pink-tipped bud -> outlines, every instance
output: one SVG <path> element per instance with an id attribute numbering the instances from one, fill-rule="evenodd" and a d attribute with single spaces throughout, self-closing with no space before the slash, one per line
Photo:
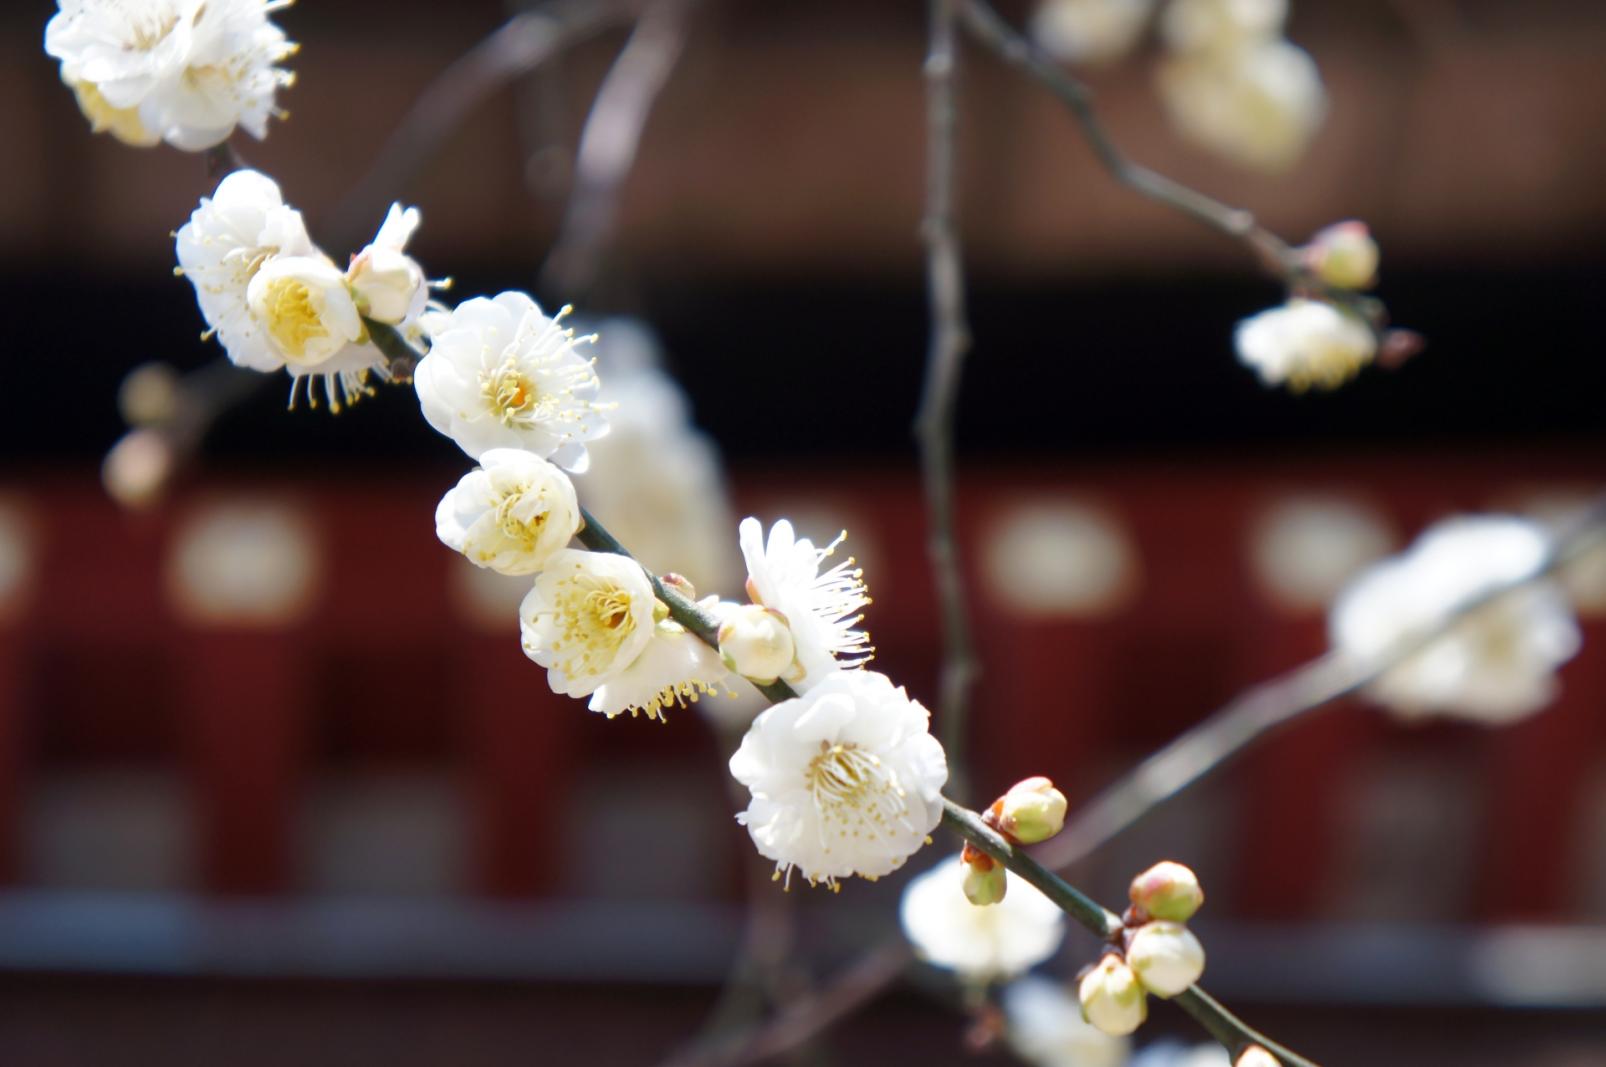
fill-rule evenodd
<path id="1" fill-rule="evenodd" d="M 1053 837 L 1063 828 L 1068 805 L 1065 797 L 1047 777 L 1036 776 L 1017 782 L 999 801 L 996 814 L 997 828 L 1022 844 L 1035 844 Z"/>
<path id="2" fill-rule="evenodd" d="M 1005 896 L 1007 889 L 1007 871 L 1002 865 L 993 864 L 985 868 L 978 864 L 966 865 L 963 883 L 963 891 L 971 904 L 980 907 L 989 906 L 1000 902 Z"/>
<path id="3" fill-rule="evenodd" d="M 1357 290 L 1369 288 L 1375 281 L 1380 258 L 1379 248 L 1365 223 L 1353 220 L 1332 225 L 1320 231 L 1304 249 L 1307 266 L 1321 280 L 1334 287 Z"/>
<path id="4" fill-rule="evenodd" d="M 1204 902 L 1204 895 L 1195 872 L 1184 865 L 1170 861 L 1161 861 L 1140 874 L 1132 881 L 1129 892 L 1131 903 L 1150 918 L 1184 923 L 1197 912 Z"/>

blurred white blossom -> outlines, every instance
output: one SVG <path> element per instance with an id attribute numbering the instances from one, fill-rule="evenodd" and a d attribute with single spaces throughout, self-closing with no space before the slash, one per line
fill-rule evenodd
<path id="1" fill-rule="evenodd" d="M 1073 995 L 1060 983 L 1036 976 L 1025 976 L 1011 983 L 1003 990 L 1001 999 L 1007 1025 L 1006 1037 L 1011 1047 L 1024 1059 L 1037 1067 L 1123 1067 L 1127 1062 L 1131 1043 L 1124 1037 L 1107 1035 L 1083 1019 L 1080 1005 Z"/>
<path id="2" fill-rule="evenodd" d="M 1326 95 L 1314 61 L 1304 50 L 1284 40 L 1271 40 L 1224 52 L 1183 52 L 1166 57 L 1157 68 L 1159 94 L 1172 122 L 1185 137 L 1243 167 L 1273 173 L 1285 171 L 1302 155 L 1326 115 Z"/>
<path id="3" fill-rule="evenodd" d="M 1164 1040 L 1147 1046 L 1130 1060 L 1130 1067 L 1230 1067 L 1232 1061 L 1226 1050 L 1216 1042 L 1204 1042 L 1189 1046 L 1176 1041 Z"/>
<path id="4" fill-rule="evenodd" d="M 1129 53 L 1141 36 L 1154 8 L 1154 0 L 1044 0 L 1033 17 L 1031 30 L 1038 44 L 1057 59 L 1073 63 L 1101 63 L 1116 60 Z"/>
<path id="5" fill-rule="evenodd" d="M 766 541 L 760 521 L 749 516 L 739 526 L 739 543 L 748 568 L 747 592 L 754 602 L 779 612 L 791 626 L 796 652 L 796 670 L 783 677 L 801 691 L 807 691 L 838 670 L 861 667 L 872 655 L 868 635 L 858 628 L 861 609 L 871 602 L 852 557 L 820 573 L 820 566 L 833 552 L 840 539 L 823 549 L 816 549 L 810 540 L 796 538 L 791 523 L 783 518 L 772 526 Z"/>
<path id="6" fill-rule="evenodd" d="M 1001 902 L 983 907 L 973 906 L 962 891 L 967 865 L 955 854 L 912 880 L 904 891 L 899 913 L 904 933 L 924 961 L 955 972 L 967 980 L 983 982 L 1009 980 L 1054 955 L 1063 939 L 1065 919 L 1062 910 L 1033 886 L 1011 873 L 1006 874 L 1007 889 Z"/>
<path id="7" fill-rule="evenodd" d="M 1286 0 L 1169 0 L 1160 23 L 1161 38 L 1169 49 L 1180 52 L 1224 54 L 1280 38 L 1288 13 Z"/>
<path id="8" fill-rule="evenodd" d="M 259 140 L 265 136 L 268 117 L 278 114 L 275 93 L 294 79 L 277 65 L 296 50 L 268 16 L 289 0 L 58 0 L 58 10 L 45 29 L 45 52 L 60 61 L 62 80 L 74 89 L 81 109 L 97 132 L 105 130 L 130 145 L 149 146 L 163 140 L 180 149 L 197 152 L 221 143 L 240 125 Z"/>
<path id="9" fill-rule="evenodd" d="M 495 298 L 471 298 L 431 323 L 431 349 L 414 371 L 414 383 L 426 421 L 476 459 L 491 447 L 523 448 L 579 474 L 587 468 L 586 442 L 607 433 L 608 423 L 595 399 L 600 383 L 591 363 L 574 349 L 591 338 L 578 338 L 556 318 L 548 317 L 527 294 L 506 291 Z"/>
<path id="10" fill-rule="evenodd" d="M 1294 298 L 1279 307 L 1268 309 L 1238 323 L 1235 334 L 1235 344 L 1240 361 L 1255 371 L 1265 385 L 1285 385 L 1297 392 L 1310 388 L 1332 389 L 1346 382 L 1375 357 L 1377 345 L 1375 337 L 1369 326 L 1354 315 L 1323 301 Z"/>
<path id="11" fill-rule="evenodd" d="M 946 757 L 940 744 L 929 734 L 929 712 L 883 675 L 867 671 L 835 672 L 800 697 L 777 703 L 757 717 L 730 762 L 730 772 L 751 792 L 751 803 L 737 818 L 747 828 L 760 854 L 776 862 L 778 875 L 796 870 L 812 884 L 858 875 L 873 879 L 897 869 L 923 845 L 942 817 L 940 791 L 947 779 Z M 965 905 L 957 879 L 951 890 Z"/>
<path id="12" fill-rule="evenodd" d="M 565 547 L 581 525 L 580 509 L 572 482 L 559 468 L 531 453 L 516 449 L 490 449 L 480 456 L 481 466 L 463 477 L 441 500 L 435 515 L 438 538 L 476 565 L 514 576 L 535 574 L 553 553 Z"/>
<path id="13" fill-rule="evenodd" d="M 1528 584 L 1479 607 L 1368 687 L 1369 696 L 1404 718 L 1417 718 L 1438 712 L 1496 725 L 1519 719 L 1549 704 L 1557 689 L 1556 669 L 1579 650 L 1580 634 L 1567 599 L 1554 581 L 1542 580 Z M 1495 587 L 1532 573 L 1548 552 L 1549 538 L 1539 525 L 1515 517 L 1483 516 L 1447 518 L 1427 530 L 1410 549 L 1367 570 L 1338 597 L 1330 616 L 1330 634 L 1336 651 L 1365 661 L 1384 656 L 1442 626 L 1450 615 Z"/>

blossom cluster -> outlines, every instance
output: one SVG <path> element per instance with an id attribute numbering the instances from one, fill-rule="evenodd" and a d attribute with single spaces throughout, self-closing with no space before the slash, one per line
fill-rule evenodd
<path id="1" fill-rule="evenodd" d="M 96 132 L 107 132 L 126 144 L 147 148 L 163 141 L 183 150 L 200 151 L 221 144 L 239 126 L 258 139 L 265 137 L 268 118 L 280 114 L 275 103 L 277 89 L 291 85 L 294 77 L 278 66 L 297 49 L 267 16 L 291 0 L 58 0 L 58 11 L 46 26 L 45 51 L 60 62 L 60 77 L 75 93 L 79 106 Z"/>
<path id="2" fill-rule="evenodd" d="M 1287 0 L 1169 0 L 1159 18 L 1159 36 L 1166 53 L 1155 73 L 1160 98 L 1172 122 L 1186 138 L 1245 168 L 1270 172 L 1284 171 L 1301 157 L 1326 115 L 1326 94 L 1312 57 L 1282 36 L 1287 16 Z M 1137 44 L 1155 14 L 1156 0 L 1043 0 L 1032 25 L 1036 40 L 1055 57 L 1074 63 L 1103 63 L 1123 56 Z"/>
<path id="3" fill-rule="evenodd" d="M 418 210 L 394 204 L 374 239 L 342 270 L 311 240 L 300 212 L 286 205 L 278 184 L 262 173 L 244 168 L 228 174 L 176 233 L 177 271 L 191 282 L 210 337 L 216 335 L 231 363 L 263 373 L 286 369 L 292 377 L 292 404 L 300 388 L 315 407 L 319 383 L 332 411 L 369 393 L 369 376 L 385 374 L 387 360 L 372 338 L 371 325 L 377 323 L 416 337 L 428 302 L 428 285 L 419 266 L 403 250 L 420 222 Z"/>

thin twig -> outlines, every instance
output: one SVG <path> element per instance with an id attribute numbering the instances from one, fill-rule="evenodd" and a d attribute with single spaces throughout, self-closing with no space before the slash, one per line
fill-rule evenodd
<path id="1" fill-rule="evenodd" d="M 581 134 L 575 160 L 574 182 L 557 240 L 541 272 L 542 286 L 576 297 L 592 284 L 617 215 L 620 190 L 633 165 L 651 110 L 683 51 L 688 20 L 696 0 L 658 0 L 645 10 L 598 90 Z"/>
<path id="2" fill-rule="evenodd" d="M 400 195 L 411 177 L 459 127 L 463 119 L 497 91 L 561 51 L 631 18 L 642 0 L 554 0 L 540 9 L 515 15 L 443 71 L 424 90 L 391 135 L 366 174 L 341 201 L 335 216 L 338 227 L 349 232 L 360 223 L 366 224 L 376 208 Z"/>
<path id="3" fill-rule="evenodd" d="M 941 738 L 949 757 L 950 789 L 962 796 L 966 785 L 960 777 L 968 696 L 977 670 L 955 530 L 954 483 L 955 417 L 964 359 L 971 343 L 965 313 L 964 279 L 956 216 L 955 185 L 958 65 L 955 0 L 930 0 L 930 42 L 924 70 L 927 96 L 927 140 L 926 204 L 922 235 L 926 246 L 930 336 L 922 396 L 915 422 L 928 520 L 928 552 L 940 606 L 943 642 L 938 707 Z"/>
<path id="4" fill-rule="evenodd" d="M 1090 899 L 986 825 L 979 815 L 945 798 L 943 822 L 950 829 L 1040 890 L 1072 918 L 1101 938 L 1108 938 L 1120 932 L 1121 922 L 1117 916 Z M 1196 985 L 1173 999 L 1234 1056 L 1250 1044 L 1258 1044 L 1274 1054 L 1284 1067 L 1317 1067 L 1314 1063 L 1249 1027 Z"/>

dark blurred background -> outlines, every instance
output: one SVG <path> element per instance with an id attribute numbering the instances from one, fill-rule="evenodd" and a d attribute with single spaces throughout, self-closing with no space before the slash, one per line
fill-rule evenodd
<path id="1" fill-rule="evenodd" d="M 99 464 L 124 431 L 115 396 L 129 369 L 155 359 L 189 370 L 215 360 L 168 237 L 212 186 L 198 157 L 93 138 L 39 44 L 52 5 L 30 2 L 0 12 L 0 137 L 0 272 L 11 295 L 0 445 L 0 1059 L 19 1064 L 355 1063 L 657 1062 L 699 1027 L 736 945 L 749 843 L 734 822 L 717 740 L 697 715 L 609 723 L 554 695 L 517 649 L 512 611 L 487 615 L 429 525 L 434 501 L 468 466 L 397 388 L 339 415 L 286 408 L 278 377 L 220 420 L 165 502 L 131 513 L 105 498 Z M 1588 0 L 1529 2 L 1296 2 L 1289 32 L 1320 64 L 1332 110 L 1309 155 L 1285 177 L 1248 176 L 1181 143 L 1158 110 L 1147 52 L 1091 77 L 1114 135 L 1134 158 L 1256 213 L 1294 242 L 1339 218 L 1367 219 L 1385 251 L 1379 296 L 1430 344 L 1421 356 L 1324 396 L 1267 391 L 1232 356 L 1232 325 L 1282 298 L 1240 247 L 1113 184 L 1050 96 L 973 48 L 965 54 L 960 193 L 975 343 L 960 410 L 961 522 L 985 657 L 974 722 L 977 796 L 1044 772 L 1081 798 L 1244 687 L 1323 651 L 1322 599 L 1346 575 L 1450 510 L 1565 508 L 1606 474 L 1606 385 L 1599 292 L 1606 264 L 1606 9 Z M 921 252 L 923 4 L 707 2 L 650 122 L 596 283 L 580 294 L 536 287 L 568 190 L 569 151 L 623 31 L 602 33 L 489 99 L 408 182 L 358 206 L 341 206 L 426 82 L 509 15 L 502 3 L 305 2 L 275 17 L 302 46 L 287 120 L 239 151 L 275 178 L 337 260 L 368 238 L 392 196 L 423 209 L 413 252 L 462 297 L 513 288 L 650 323 L 727 465 L 737 514 L 790 515 L 817 538 L 846 525 L 876 600 L 867 621 L 887 672 L 932 702 L 938 645 L 911 433 L 927 334 Z M 1163 855 L 1194 864 L 1208 885 L 1212 990 L 1290 1045 L 1329 1063 L 1606 1064 L 1606 665 L 1598 594 L 1559 705 L 1514 728 L 1399 727 L 1358 702 L 1315 714 L 1172 803 L 1075 872 L 1090 891 L 1115 900 L 1132 872 Z M 271 624 L 209 621 L 175 602 L 174 559 L 215 507 L 265 508 L 307 539 L 310 599 Z M 825 1042 L 840 1063 L 962 1060 L 960 1020 L 915 993 L 897 992 Z M 827 970 L 892 925 L 899 883 L 793 896 L 807 965 Z M 1091 563 L 1036 589 L 1018 571 L 1049 545 Z M 1156 1010 L 1153 1030 L 1184 1032 L 1174 1012 Z M 1337 563 L 1309 583 L 1306 552 Z M 1073 933 L 1065 969 L 1094 950 Z"/>

